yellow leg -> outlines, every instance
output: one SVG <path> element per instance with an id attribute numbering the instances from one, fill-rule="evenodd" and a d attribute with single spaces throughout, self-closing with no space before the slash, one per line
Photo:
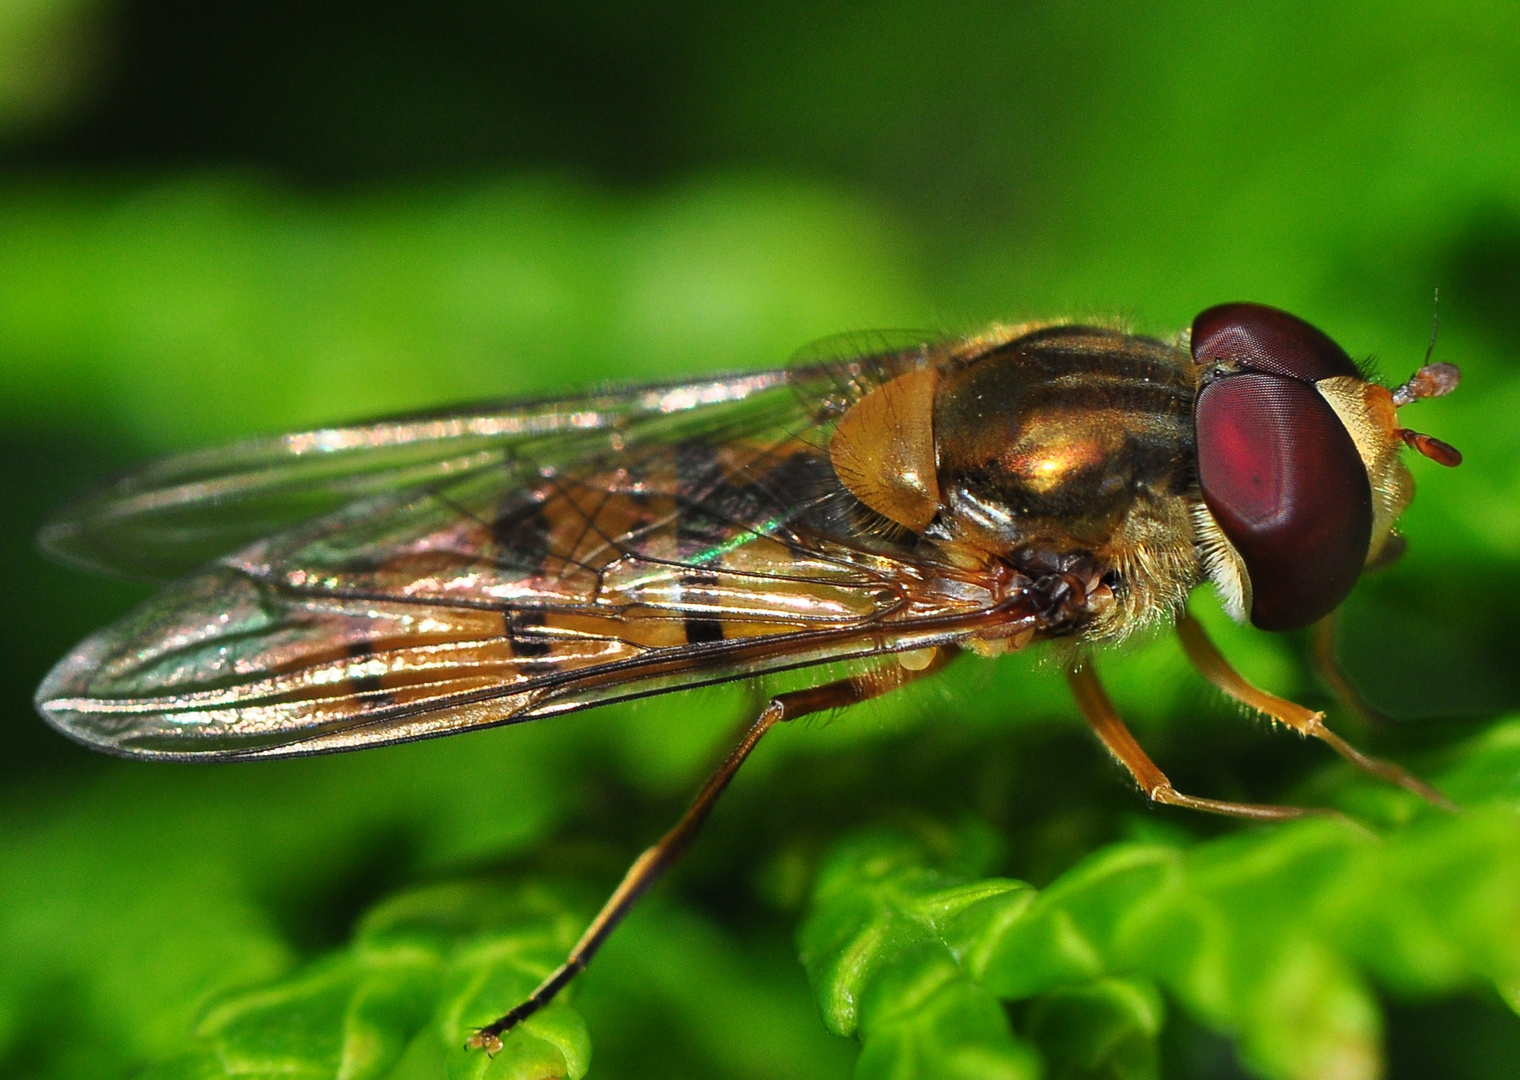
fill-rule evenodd
<path id="1" fill-rule="evenodd" d="M 1304 735 L 1316 738 L 1327 744 L 1344 759 L 1363 771 L 1411 791 L 1435 806 L 1450 811 L 1457 809 L 1444 795 L 1396 764 L 1364 754 L 1325 726 L 1323 714 L 1271 694 L 1252 685 L 1236 672 L 1207 636 L 1200 624 L 1187 613 L 1177 623 L 1179 637 L 1192 663 L 1206 679 L 1230 697 L 1262 713 Z"/>
<path id="2" fill-rule="evenodd" d="M 1095 732 L 1116 760 L 1129 771 L 1148 798 L 1155 802 L 1255 820 L 1275 821 L 1311 816 L 1343 817 L 1335 811 L 1264 804 L 1244 803 L 1203 798 L 1177 792 L 1167 777 L 1144 752 L 1122 721 L 1098 679 L 1088 659 L 1067 671 L 1067 678 L 1080 709 Z"/>

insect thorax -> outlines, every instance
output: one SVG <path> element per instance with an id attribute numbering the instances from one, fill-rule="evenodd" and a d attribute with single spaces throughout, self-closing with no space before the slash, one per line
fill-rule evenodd
<path id="1" fill-rule="evenodd" d="M 865 503 L 962 562 L 990 558 L 1036 573 L 1053 566 L 1083 566 L 1104 588 L 1103 602 L 1078 615 L 1069 630 L 1089 639 L 1117 639 L 1178 609 L 1200 577 L 1190 506 L 1198 500 L 1192 423 L 1193 375 L 1189 354 L 1158 341 L 1100 328 L 1056 326 L 951 355 L 929 370 L 914 371 L 867 398 L 839 427 L 832 455 L 846 485 Z"/>

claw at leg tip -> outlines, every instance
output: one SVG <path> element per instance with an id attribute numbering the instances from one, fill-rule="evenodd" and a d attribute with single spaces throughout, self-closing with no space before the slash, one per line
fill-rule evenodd
<path id="1" fill-rule="evenodd" d="M 501 1050 L 503 1045 L 498 1035 L 480 1029 L 471 1035 L 466 1045 L 468 1049 L 483 1050 L 489 1055 L 493 1055 Z"/>

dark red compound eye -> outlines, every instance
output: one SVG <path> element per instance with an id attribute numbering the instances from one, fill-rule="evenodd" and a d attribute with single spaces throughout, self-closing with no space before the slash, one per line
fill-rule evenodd
<path id="1" fill-rule="evenodd" d="M 1211 307 L 1195 317 L 1191 337 L 1192 355 L 1198 364 L 1225 362 L 1309 382 L 1340 375 L 1362 376 L 1348 354 L 1326 334 L 1296 316 L 1263 304 L 1236 302 Z"/>
<path id="2" fill-rule="evenodd" d="M 1242 372 L 1221 377 L 1201 389 L 1195 407 L 1200 487 L 1207 507 L 1244 562 L 1252 587 L 1251 623 L 1276 632 L 1304 627 L 1333 610 L 1349 593 L 1364 566 L 1371 540 L 1372 494 L 1365 466 L 1341 420 L 1312 384 L 1315 379 L 1344 374 L 1360 376 L 1346 354 L 1320 331 L 1285 313 L 1254 304 L 1230 304 L 1208 310 L 1194 322 L 1194 357 L 1200 364 L 1224 363 Z"/>

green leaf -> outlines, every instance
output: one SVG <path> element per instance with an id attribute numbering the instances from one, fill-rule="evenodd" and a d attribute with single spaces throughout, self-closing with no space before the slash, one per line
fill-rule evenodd
<path id="1" fill-rule="evenodd" d="M 820 874 L 812 913 L 801 933 L 801 952 L 826 1026 L 838 1035 L 858 1034 L 863 1047 L 855 1075 L 862 1078 L 1036 1077 L 1039 1068 L 1031 1051 L 1014 1036 L 1001 1008 L 988 992 L 970 980 L 962 966 L 962 951 L 997 924 L 1017 917 L 1034 893 L 1022 883 L 997 879 L 967 884 L 920 864 L 913 843 L 875 834 L 841 849 Z"/>
<path id="2" fill-rule="evenodd" d="M 153 1080 L 226 1076 L 366 1080 L 395 1075 L 436 1074 L 440 1065 L 453 1080 L 534 1080 L 582 1077 L 590 1064 L 589 1038 L 580 1017 L 564 1003 L 554 1004 L 504 1037 L 504 1048 L 493 1056 L 464 1048 L 470 1033 L 525 997 L 559 960 L 578 934 L 583 915 L 572 911 L 555 890 L 532 882 L 506 887 L 472 884 L 443 885 L 403 894 L 378 906 L 367 916 L 349 947 L 267 985 L 230 993 L 209 1009 L 196 1029 L 202 1052 L 178 1057 L 148 1071 Z"/>
<path id="3" fill-rule="evenodd" d="M 1061 1075 L 1142 1078 L 1157 1075 L 1156 1040 L 1163 1016 L 1158 987 L 1201 1023 L 1234 1037 L 1245 1059 L 1268 1076 L 1290 1079 L 1380 1076 L 1381 1016 L 1369 982 L 1406 994 L 1432 995 L 1483 982 L 1512 1002 L 1520 977 L 1520 821 L 1514 812 L 1512 783 L 1518 719 L 1486 733 L 1453 755 L 1446 787 L 1488 802 L 1455 816 L 1427 810 L 1378 838 L 1336 821 L 1314 820 L 1256 828 L 1186 847 L 1157 842 L 1113 844 L 1084 859 L 1041 892 L 1005 879 L 965 880 L 940 871 L 921 844 L 875 833 L 841 846 L 820 876 L 800 947 L 827 1026 L 841 1034 L 859 1034 L 870 1075 L 933 1075 L 961 1044 L 1021 1045 L 986 1010 L 989 996 L 1011 1001 L 1034 999 L 1023 1032 Z M 933 1024 L 942 987 L 966 998 L 968 1014 L 984 1018 L 973 1032 L 940 1027 L 934 1040 L 900 1034 L 905 1024 Z"/>
<path id="4" fill-rule="evenodd" d="M 1088 1080 L 1154 1080 L 1159 1076 L 1157 1041 L 1166 1013 L 1160 994 L 1151 982 L 1137 979 L 1105 978 L 1080 986 L 1053 991 L 1040 997 L 1029 1012 L 1028 1033 L 1052 1065 L 1052 1076 Z"/>

